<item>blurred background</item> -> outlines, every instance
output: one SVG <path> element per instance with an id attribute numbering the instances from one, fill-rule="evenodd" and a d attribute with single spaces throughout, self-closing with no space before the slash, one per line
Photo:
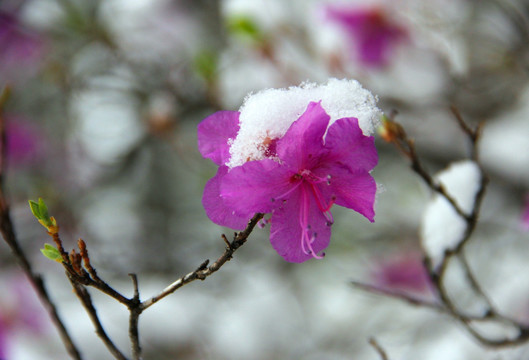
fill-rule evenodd
<path id="1" fill-rule="evenodd" d="M 271 87 L 286 87 L 306 81 L 324 82 L 331 77 L 356 79 L 379 97 L 379 107 L 385 112 L 398 111 L 397 119 L 416 141 L 419 153 L 432 174 L 469 155 L 469 145 L 448 108 L 455 104 L 469 124 L 485 123 L 480 152 L 484 168 L 491 178 L 479 226 L 469 246 L 469 260 L 494 303 L 507 314 L 529 323 L 529 196 L 529 3 L 523 0 L 355 0 L 347 1 L 291 0 L 1 0 L 0 5 L 0 87 L 11 86 L 11 96 L 4 110 L 8 141 L 8 195 L 19 241 L 38 271 L 42 274 L 67 326 L 86 359 L 110 359 L 59 266 L 39 253 L 48 237 L 29 211 L 27 200 L 42 197 L 58 221 L 66 248 L 73 249 L 79 236 L 85 240 L 98 274 L 129 297 L 133 290 L 127 273 L 138 273 L 141 299 L 154 295 L 178 277 L 196 268 L 205 258 L 216 259 L 225 248 L 220 235 L 233 233 L 208 221 L 200 202 L 204 185 L 217 169 L 210 161 L 201 158 L 196 145 L 196 126 L 204 117 L 220 109 L 237 110 L 247 93 Z M 325 260 L 288 264 L 269 246 L 269 229 L 257 229 L 234 259 L 208 280 L 188 285 L 149 309 L 139 318 L 144 359 L 381 359 L 368 340 L 374 336 L 392 359 L 529 359 L 529 345 L 498 350 L 483 347 L 447 316 L 359 290 L 350 284 L 351 279 L 431 300 L 432 294 L 421 263 L 419 236 L 423 213 L 432 195 L 393 147 L 376 138 L 380 162 L 372 174 L 380 185 L 374 225 L 357 213 L 336 207 L 332 238 Z M 57 333 L 3 241 L 0 245 L 0 359 L 67 359 L 67 355 Z M 122 351 L 129 352 L 127 309 L 92 290 L 101 321 Z M 473 303 L 455 279 L 454 297 Z"/>

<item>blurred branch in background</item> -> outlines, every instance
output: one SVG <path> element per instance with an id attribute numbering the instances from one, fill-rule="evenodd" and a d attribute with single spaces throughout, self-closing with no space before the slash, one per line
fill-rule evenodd
<path id="1" fill-rule="evenodd" d="M 432 225 L 423 224 L 422 237 L 422 251 L 424 258 L 424 262 L 436 293 L 439 304 L 424 301 L 400 292 L 393 292 L 355 281 L 353 285 L 364 290 L 405 300 L 410 304 L 435 309 L 447 313 L 463 324 L 470 334 L 483 344 L 492 347 L 499 347 L 523 344 L 529 340 L 529 327 L 523 322 L 504 316 L 494 305 L 476 278 L 467 260 L 466 253 L 466 246 L 475 232 L 488 180 L 478 161 L 478 146 L 482 127 L 481 123 L 473 130 L 466 124 L 456 107 L 451 107 L 452 112 L 461 130 L 466 136 L 471 145 L 470 164 L 474 165 L 478 175 L 475 180 L 470 176 L 465 176 L 464 181 L 471 183 L 475 182 L 474 196 L 468 200 L 462 197 L 457 188 L 447 186 L 442 180 L 433 178 L 424 167 L 416 151 L 414 140 L 408 137 L 403 127 L 394 120 L 395 112 L 383 120 L 383 126 L 381 130 L 381 136 L 387 141 L 394 144 L 400 152 L 410 160 L 412 169 L 426 184 L 431 190 L 443 199 L 464 222 L 464 227 L 454 234 L 445 229 L 437 228 L 436 241 L 441 243 L 432 242 L 431 229 Z M 450 295 L 447 271 L 455 258 L 461 262 L 468 285 L 477 297 L 486 304 L 478 315 L 472 315 L 465 309 L 460 309 L 454 302 Z M 474 327 L 475 322 L 494 322 L 514 328 L 516 332 L 515 337 L 497 338 L 485 335 Z M 430 218 L 438 215 L 428 214 Z M 457 194 L 459 200 L 455 198 L 453 194 Z"/>

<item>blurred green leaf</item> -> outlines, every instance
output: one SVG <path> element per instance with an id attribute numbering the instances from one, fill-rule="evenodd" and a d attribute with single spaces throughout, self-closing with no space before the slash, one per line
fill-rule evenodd
<path id="1" fill-rule="evenodd" d="M 216 76 L 217 70 L 218 61 L 217 54 L 209 50 L 205 50 L 198 53 L 194 60 L 194 65 L 196 72 L 206 80 L 206 81 L 210 82 L 214 80 Z"/>
<path id="2" fill-rule="evenodd" d="M 255 22 L 250 18 L 243 16 L 234 16 L 229 18 L 227 22 L 227 27 L 230 34 L 246 37 L 256 41 L 262 40 L 262 34 L 259 28 Z"/>

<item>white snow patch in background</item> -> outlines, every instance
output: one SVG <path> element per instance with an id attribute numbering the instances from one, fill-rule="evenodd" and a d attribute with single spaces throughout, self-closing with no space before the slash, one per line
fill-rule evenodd
<path id="1" fill-rule="evenodd" d="M 488 121 L 484 129 L 480 144 L 480 156 L 485 167 L 500 173 L 504 176 L 511 178 L 516 182 L 520 182 L 529 185 L 529 123 L 527 120 L 529 116 L 529 86 L 523 92 L 519 100 L 518 106 L 511 111 L 503 114 L 492 121 Z"/>
<path id="2" fill-rule="evenodd" d="M 423 218 L 421 230 L 421 236 L 423 245 L 426 251 L 432 259 L 434 267 L 438 266 L 446 250 L 455 248 L 464 234 L 466 223 L 445 198 L 436 193 L 433 198 L 427 206 Z M 452 163 L 449 167 L 438 174 L 436 178 L 445 188 L 447 192 L 456 202 L 465 213 L 469 214 L 473 208 L 475 196 L 480 186 L 481 176 L 481 172 L 477 164 L 472 161 L 466 160 L 456 163 Z"/>
<path id="3" fill-rule="evenodd" d="M 365 135 L 373 134 L 375 128 L 378 123 L 381 112 L 376 106 L 377 99 L 356 80 L 346 80 L 330 79 L 326 84 L 304 83 L 297 87 L 290 87 L 286 89 L 269 89 L 253 94 L 248 95 L 240 109 L 240 129 L 230 148 L 231 159 L 227 165 L 231 167 L 242 165 L 248 158 L 256 160 L 264 158 L 266 149 L 262 146 L 263 140 L 268 137 L 274 139 L 282 137 L 293 122 L 303 114 L 310 102 L 321 102 L 323 108 L 331 118 L 330 124 L 341 118 L 348 117 L 356 117 L 359 121 L 359 125 Z"/>

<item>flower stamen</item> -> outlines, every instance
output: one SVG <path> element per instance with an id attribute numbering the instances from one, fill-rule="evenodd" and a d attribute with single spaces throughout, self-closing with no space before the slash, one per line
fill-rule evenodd
<path id="1" fill-rule="evenodd" d="M 328 204 L 325 204 L 325 202 L 321 193 L 321 192 L 318 187 L 311 183 L 311 189 L 314 196 L 315 197 L 318 208 L 324 215 L 328 222 L 328 224 L 333 224 L 334 220 L 332 215 L 330 211 L 331 208 L 335 202 L 335 196 L 333 196 Z"/>
<path id="2" fill-rule="evenodd" d="M 325 254 L 319 255 L 313 250 L 312 245 L 316 238 L 317 234 L 313 232 L 310 236 L 311 227 L 308 223 L 309 211 L 309 197 L 306 190 L 303 186 L 301 196 L 301 204 L 300 221 L 300 225 L 302 230 L 301 239 L 301 246 L 302 250 L 305 254 L 310 255 L 316 259 L 322 259 Z"/>

